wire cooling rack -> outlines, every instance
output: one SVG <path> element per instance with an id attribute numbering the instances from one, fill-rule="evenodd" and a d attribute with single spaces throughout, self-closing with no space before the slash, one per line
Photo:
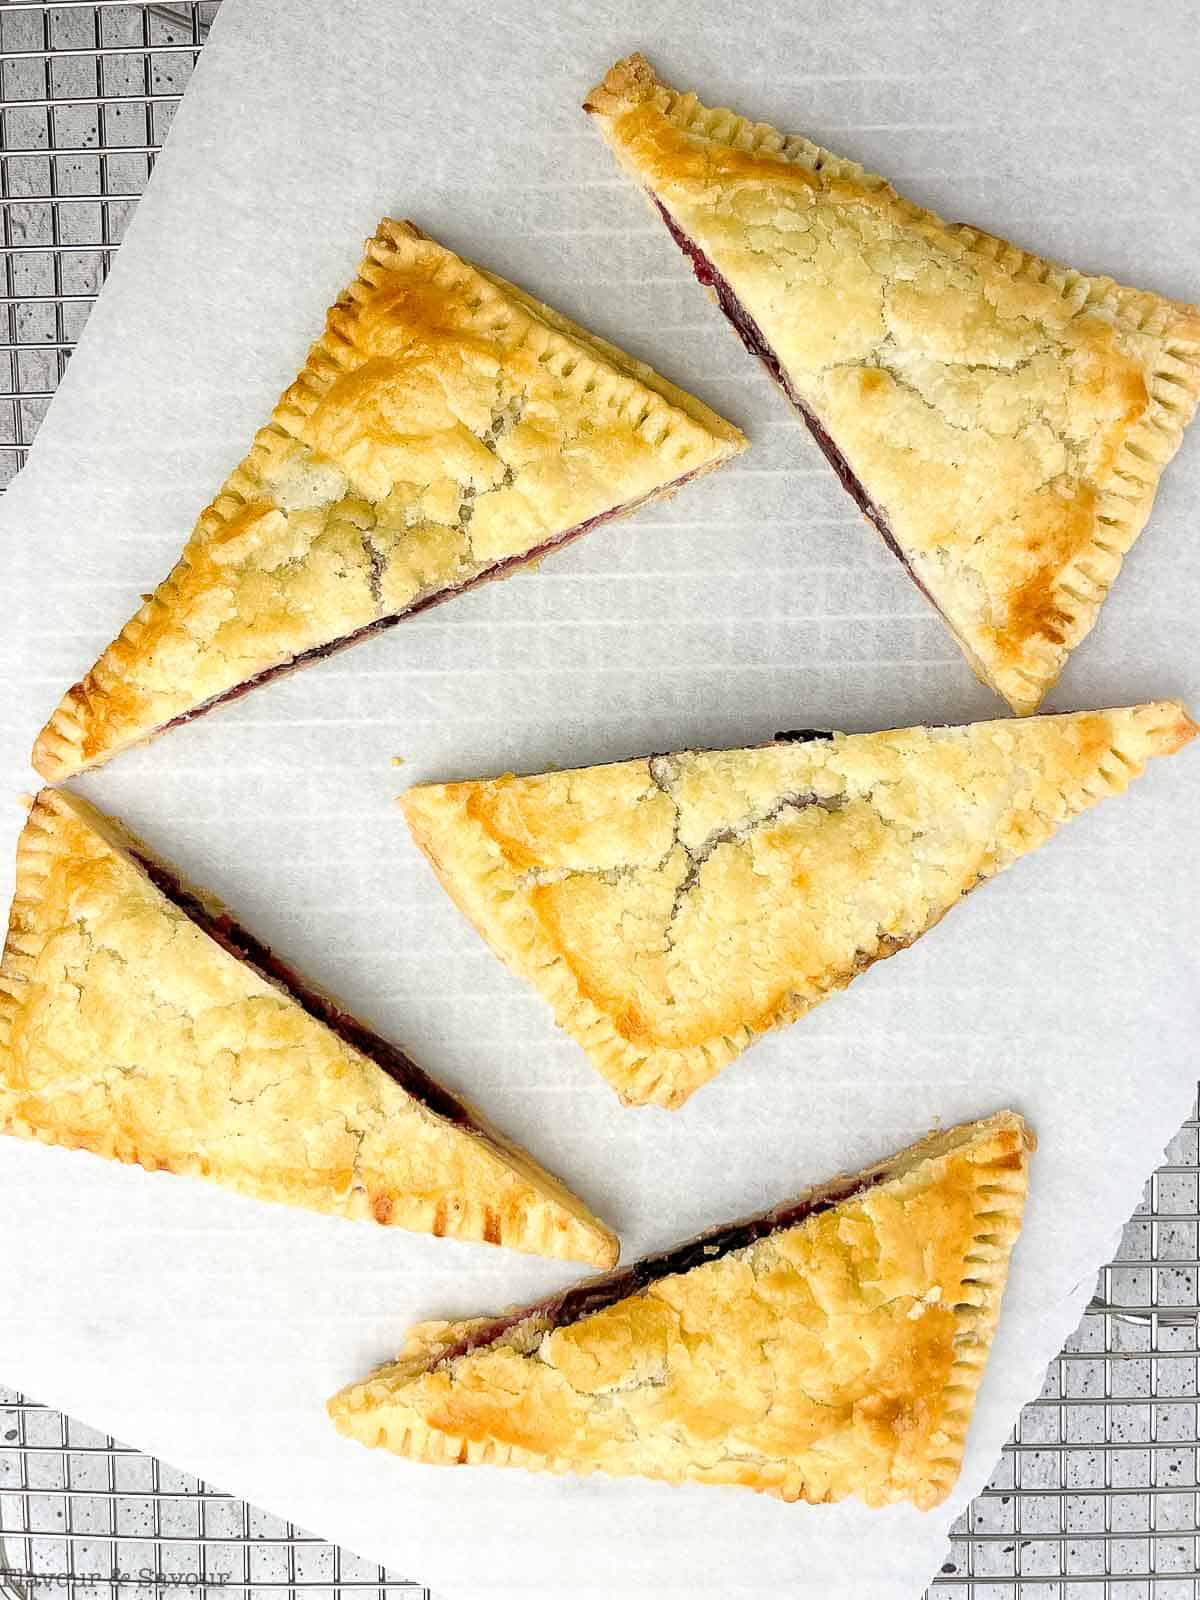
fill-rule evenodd
<path id="1" fill-rule="evenodd" d="M 1197 1417 L 1200 1122 L 1193 1116 L 1178 1134 L 1128 1226 L 1080 1327 L 1050 1368 L 1040 1399 L 1026 1407 L 989 1485 L 958 1524 L 926 1600 L 1200 1600 L 1200 1437 Z M 19 470 L 118 245 L 217 11 L 220 0 L 165 4 L 62 0 L 57 5 L 0 0 L 0 209 L 5 278 L 0 369 L 0 488 Z M 56 1591 L 83 1600 L 209 1589 L 234 1595 L 415 1600 L 427 1591 L 9 1390 L 0 1388 L 0 1591 L 27 1598 Z"/>

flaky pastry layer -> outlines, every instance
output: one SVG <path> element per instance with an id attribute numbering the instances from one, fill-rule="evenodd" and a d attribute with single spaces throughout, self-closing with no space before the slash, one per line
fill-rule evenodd
<path id="1" fill-rule="evenodd" d="M 970 227 L 950 225 L 898 195 L 884 179 L 813 144 L 671 89 L 637 54 L 618 63 L 585 102 L 620 163 L 646 191 L 748 347 L 767 362 L 858 503 L 947 622 L 976 673 L 1022 714 L 1034 710 L 1091 627 L 1124 557 L 1148 520 L 1158 481 L 1200 399 L 1200 312 L 1195 307 L 1056 265 Z"/>
<path id="2" fill-rule="evenodd" d="M 507 1314 L 493 1330 L 486 1320 L 418 1325 L 398 1359 L 336 1395 L 328 1408 L 339 1430 L 360 1442 L 428 1463 L 514 1465 L 536 1470 L 645 1476 L 672 1482 L 740 1485 L 791 1501 L 829 1502 L 855 1496 L 873 1507 L 906 1500 L 925 1510 L 943 1501 L 956 1479 L 1022 1216 L 1033 1137 L 1019 1116 L 1005 1113 L 931 1137 L 839 1187 L 853 1192 L 828 1207 L 813 1190 L 814 1212 L 794 1226 L 773 1229 L 747 1247 L 719 1253 L 681 1273 L 659 1274 L 657 1260 L 646 1263 L 645 1286 L 565 1323 L 550 1303 Z M 609 1289 L 602 1278 L 569 1292 L 601 1303 Z M 619 1284 L 639 1270 L 637 1264 L 611 1275 Z"/>
<path id="3" fill-rule="evenodd" d="M 286 970 L 212 901 L 203 901 L 150 858 L 144 846 L 74 795 L 45 789 L 34 804 L 19 843 L 16 892 L 0 972 L 0 1130 L 156 1170 L 204 1177 L 259 1199 L 600 1265 L 617 1260 L 617 1239 L 559 1182 L 384 1041 L 375 1039 L 379 1060 L 366 1053 L 374 1037 L 293 974 L 295 989 L 235 953 L 247 947 Z M 174 885 L 175 900 L 151 879 Z"/>
<path id="4" fill-rule="evenodd" d="M 409 828 L 453 899 L 505 963 L 533 985 L 624 1101 L 677 1107 L 764 1031 L 792 1022 L 869 967 L 913 942 L 970 890 L 1045 841 L 1058 826 L 1102 797 L 1122 791 L 1152 756 L 1175 752 L 1197 732 L 1181 704 L 1165 701 L 1130 708 L 938 728 L 919 727 L 862 735 L 836 734 L 739 750 L 689 751 L 579 770 L 414 787 L 401 798 Z"/>
<path id="5" fill-rule="evenodd" d="M 650 369 L 505 282 L 454 255 L 408 223 L 384 220 L 295 382 L 195 527 L 179 562 L 83 679 L 69 691 L 36 741 L 33 764 L 48 780 L 58 781 L 257 685 L 540 555 L 703 474 L 745 447 L 740 432 Z"/>

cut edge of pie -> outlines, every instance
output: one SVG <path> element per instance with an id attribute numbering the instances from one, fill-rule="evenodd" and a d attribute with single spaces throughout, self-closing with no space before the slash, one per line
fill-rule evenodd
<path id="1" fill-rule="evenodd" d="M 826 974 L 818 994 L 788 993 L 770 1011 L 741 1022 L 731 1017 L 701 1042 L 672 1047 L 622 1031 L 613 1007 L 589 980 L 591 974 L 531 908 L 519 872 L 502 843 L 487 828 L 488 794 L 528 780 L 507 775 L 499 779 L 415 785 L 398 798 L 409 830 L 453 903 L 512 972 L 530 983 L 626 1105 L 656 1104 L 674 1110 L 766 1032 L 797 1020 L 876 962 L 895 954 L 936 924 L 956 902 L 934 906 L 926 923 L 900 936 L 884 928 L 851 967 Z M 925 733 L 946 737 L 987 730 L 1012 744 L 1008 760 L 1014 763 L 1023 740 L 1033 745 L 1059 725 L 1085 724 L 1096 744 L 1077 759 L 1053 794 L 1040 794 L 1022 812 L 1018 838 L 984 853 L 975 883 L 983 882 L 1021 855 L 1038 847 L 1062 823 L 1107 796 L 1121 793 L 1152 757 L 1176 752 L 1198 732 L 1181 702 L 1163 701 L 1108 711 L 1047 715 L 1018 722 L 1001 721 L 967 724 L 961 728 L 889 730 L 881 734 L 821 735 L 819 739 L 859 744 Z M 680 752 L 673 756 L 531 776 L 530 783 L 558 779 L 586 782 L 590 776 L 690 756 L 751 754 L 772 745 L 722 752 Z M 537 833 L 528 838 L 526 869 L 537 868 Z M 652 770 L 648 781 L 662 787 Z M 796 742 L 784 736 L 773 745 Z"/>
<path id="2" fill-rule="evenodd" d="M 1035 1136 L 1018 1114 L 1007 1111 L 930 1136 L 852 1177 L 833 1178 L 758 1216 L 716 1228 L 688 1242 L 504 1315 L 416 1325 L 399 1357 L 332 1397 L 327 1408 L 339 1432 L 369 1447 L 380 1447 L 415 1461 L 438 1465 L 485 1464 L 564 1473 L 642 1474 L 677 1484 L 687 1481 L 735 1484 L 791 1501 L 825 1503 L 857 1495 L 872 1507 L 907 1500 L 925 1511 L 943 1502 L 957 1479 L 1023 1213 Z M 913 1353 L 898 1376 L 889 1368 L 890 1398 L 902 1411 L 893 1421 L 884 1405 L 878 1429 L 870 1426 L 870 1392 L 861 1395 L 857 1446 L 813 1452 L 811 1466 L 756 1454 L 744 1436 L 727 1459 L 712 1463 L 705 1435 L 693 1440 L 686 1420 L 701 1404 L 686 1388 L 699 1368 L 683 1352 L 673 1373 L 668 1330 L 666 1379 L 643 1456 L 636 1426 L 601 1459 L 574 1451 L 558 1411 L 578 1397 L 556 1394 L 555 1379 L 572 1354 L 554 1334 L 645 1296 L 666 1277 L 677 1279 L 667 1304 L 688 1311 L 688 1350 L 703 1343 L 706 1314 L 735 1318 L 745 1275 L 717 1284 L 725 1259 L 744 1269 L 758 1243 L 881 1190 L 895 1201 L 935 1186 L 970 1198 L 966 1219 L 945 1201 L 936 1214 L 942 1245 L 952 1233 L 961 1276 L 929 1287 L 925 1305 L 955 1295 L 952 1361 L 942 1383 Z M 633 1314 L 597 1324 L 579 1352 L 581 1370 L 597 1375 L 588 1392 L 602 1405 L 607 1386 L 620 1404 L 622 1371 L 639 1374 L 641 1360 L 661 1371 L 661 1355 L 638 1347 L 639 1321 Z M 824 1238 L 826 1253 L 844 1252 L 851 1280 L 855 1223 Z M 474 1355 L 499 1349 L 514 1353 L 494 1375 Z M 754 1319 L 746 1317 L 747 1361 L 763 1361 Z M 689 1301 L 681 1278 L 693 1271 L 706 1275 L 706 1290 Z M 823 1378 L 837 1383 L 838 1351 L 816 1356 Z M 898 1261 L 886 1260 L 882 1272 L 895 1274 L 897 1294 L 908 1286 Z M 739 1373 L 722 1368 L 722 1380 L 736 1396 Z M 650 1342 L 662 1336 L 656 1322 L 646 1321 Z M 725 1330 L 724 1357 L 737 1335 Z M 771 1346 L 787 1344 L 779 1331 Z"/>
<path id="3" fill-rule="evenodd" d="M 56 783 L 249 692 L 263 683 L 336 652 L 443 601 L 537 561 L 606 522 L 629 515 L 715 469 L 747 446 L 742 433 L 710 408 L 632 356 L 581 327 L 511 283 L 444 248 L 410 222 L 384 218 L 367 248 L 355 279 L 328 313 L 325 330 L 309 351 L 304 367 L 277 403 L 270 420 L 199 519 L 179 562 L 82 678 L 64 696 L 35 741 L 32 764 L 45 779 Z M 509 318 L 524 318 L 528 339 L 538 345 L 538 359 L 579 397 L 596 395 L 595 405 L 622 417 L 640 439 L 662 453 L 666 467 L 668 444 L 682 469 L 650 491 L 616 503 L 516 554 L 500 558 L 462 581 L 448 584 L 309 648 L 264 661 L 262 668 L 209 696 L 181 705 L 174 694 L 130 688 L 127 670 L 170 619 L 193 552 L 221 537 L 223 530 L 263 496 L 261 473 L 291 449 L 303 424 L 346 369 L 356 324 L 383 276 L 432 251 L 441 258 L 441 272 L 456 275 L 455 289 L 472 298 L 481 331 L 500 306 Z M 163 701 L 163 716 L 154 716 L 153 701 Z"/>
<path id="4" fill-rule="evenodd" d="M 15 890 L 0 970 L 0 1132 L 67 1148 L 83 1149 L 110 1160 L 217 1181 L 245 1193 L 319 1211 L 512 1248 L 539 1255 L 608 1267 L 619 1258 L 619 1240 L 567 1187 L 463 1098 L 436 1081 L 398 1048 L 352 1015 L 245 929 L 216 897 L 197 889 L 121 823 L 66 790 L 44 789 L 35 799 L 18 843 Z M 439 1144 L 464 1138 L 496 1168 L 509 1171 L 525 1193 L 520 1213 L 496 1208 L 493 1193 L 462 1194 L 449 1206 L 444 1199 L 407 1192 L 383 1175 L 360 1193 L 325 1192 L 313 1177 L 298 1183 L 279 1172 L 263 1173 L 261 1183 L 237 1172 L 223 1176 L 205 1155 L 165 1158 L 114 1123 L 82 1130 L 22 1105 L 21 1068 L 13 1043 L 38 978 L 39 957 L 57 930 L 47 913 L 47 889 L 55 875 L 86 872 L 86 865 L 72 859 L 72 832 L 80 826 L 143 877 L 156 895 L 181 914 L 224 953 L 283 996 L 395 1084 L 421 1110 L 420 1123 L 411 1131 L 427 1150 L 429 1172 L 437 1171 Z"/>
<path id="5" fill-rule="evenodd" d="M 1059 676 L 1071 652 L 1089 635 L 1120 566 L 1149 520 L 1161 473 L 1176 451 L 1200 400 L 1200 311 L 1195 306 L 1060 265 L 971 226 L 951 223 L 897 194 L 886 179 L 803 138 L 748 119 L 727 108 L 703 106 L 694 93 L 681 93 L 662 81 L 644 55 L 636 53 L 616 63 L 583 103 L 622 167 L 633 177 L 747 350 L 762 361 L 808 429 L 848 493 L 950 631 L 977 677 L 1022 715 L 1033 713 Z M 1149 374 L 1147 408 L 1122 441 L 1112 487 L 1102 497 L 1089 543 L 1056 571 L 1044 608 L 1048 622 L 1019 660 L 985 659 L 918 574 L 890 528 L 886 513 L 875 501 L 813 409 L 802 400 L 764 334 L 718 267 L 675 219 L 615 126 L 617 118 L 652 103 L 678 134 L 752 157 L 759 155 L 887 199 L 903 220 L 953 240 L 964 250 L 1001 265 L 1011 279 L 1052 286 L 1061 296 L 1127 321 L 1136 332 L 1156 338 L 1159 353 Z"/>

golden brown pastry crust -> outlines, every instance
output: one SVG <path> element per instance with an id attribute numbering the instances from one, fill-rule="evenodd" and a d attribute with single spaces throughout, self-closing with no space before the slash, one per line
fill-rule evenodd
<path id="1" fill-rule="evenodd" d="M 620 162 L 723 276 L 778 358 L 793 398 L 815 416 L 883 516 L 903 558 L 947 622 L 977 674 L 1022 714 L 1034 710 L 1090 628 L 1124 557 L 1147 521 L 1158 481 L 1200 399 L 1200 313 L 1196 308 L 1055 265 L 970 227 L 953 226 L 897 195 L 885 180 L 804 140 L 700 102 L 663 84 L 642 56 L 618 62 L 585 102 Z"/>
<path id="2" fill-rule="evenodd" d="M 764 1031 L 793 1021 L 872 964 L 911 943 L 974 886 L 1043 842 L 1063 822 L 1105 795 L 1121 792 L 1151 756 L 1180 749 L 1197 731 L 1179 703 L 1160 702 L 1132 708 L 935 729 L 921 727 L 725 751 L 690 751 L 574 771 L 414 787 L 401 800 L 411 832 L 458 906 L 512 970 L 531 982 L 625 1102 L 677 1106 Z"/>
<path id="3" fill-rule="evenodd" d="M 1032 1137 L 1018 1115 L 1006 1112 L 922 1142 L 862 1177 L 884 1178 L 875 1187 L 756 1243 L 657 1282 L 579 1321 L 558 1328 L 537 1313 L 492 1343 L 443 1359 L 479 1322 L 425 1324 L 415 1328 L 401 1357 L 335 1396 L 328 1406 L 338 1429 L 361 1442 L 432 1464 L 488 1463 L 562 1472 L 642 1475 L 669 1481 L 737 1484 L 793 1501 L 828 1502 L 856 1496 L 872 1507 L 906 1500 L 925 1510 L 945 1499 L 957 1476 L 1023 1210 Z"/>
<path id="4" fill-rule="evenodd" d="M 200 518 L 178 565 L 81 682 L 69 691 L 36 742 L 33 765 L 53 782 L 98 763 L 266 673 L 534 557 L 582 525 L 628 511 L 715 467 L 746 445 L 738 430 L 644 365 L 586 332 L 505 281 L 466 262 L 403 222 L 384 220 L 369 244 L 358 277 L 329 313 L 327 328 L 247 455 Z"/>
<path id="5" fill-rule="evenodd" d="M 461 1126 L 427 1106 L 379 1066 L 306 1011 L 289 993 L 226 950 L 156 887 L 128 850 L 145 848 L 77 797 L 45 789 L 34 804 L 19 844 L 16 890 L 0 972 L 0 1130 L 158 1170 L 202 1176 L 260 1199 L 606 1266 L 618 1258 L 617 1239 L 567 1189 L 473 1113 L 478 1126 Z"/>

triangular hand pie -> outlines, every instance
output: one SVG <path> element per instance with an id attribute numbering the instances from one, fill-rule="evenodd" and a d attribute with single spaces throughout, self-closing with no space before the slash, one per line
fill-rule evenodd
<path id="1" fill-rule="evenodd" d="M 393 1047 L 308 985 L 210 898 L 204 898 L 116 823 L 64 791 L 45 790 L 36 800 L 19 843 L 16 891 L 0 973 L 0 1130 L 164 1171 L 202 1176 L 257 1198 L 604 1266 L 617 1260 L 617 1240 L 562 1185 Z"/>
<path id="2" fill-rule="evenodd" d="M 856 1177 L 835 1180 L 761 1216 L 733 1224 L 497 1319 L 419 1325 L 398 1359 L 336 1395 L 328 1408 L 339 1430 L 363 1443 L 437 1465 L 476 1463 L 744 1486 L 791 1501 L 829 1502 L 855 1496 L 872 1507 L 906 1500 L 925 1510 L 944 1499 L 956 1479 L 1022 1216 L 1032 1138 L 1019 1116 L 1005 1113 L 931 1137 Z"/>
<path id="3" fill-rule="evenodd" d="M 503 280 L 459 258 L 406 223 L 385 220 L 369 244 L 357 278 L 332 310 L 305 366 L 196 526 L 178 564 L 81 682 L 69 691 L 36 742 L 33 765 L 55 782 L 290 670 L 536 557 L 699 476 L 745 447 L 739 431 L 636 360 L 582 330 Z"/>
<path id="4" fill-rule="evenodd" d="M 1020 713 L 1034 710 L 1095 621 L 1106 592 L 1149 514 L 1158 481 L 1200 399 L 1200 313 L 1195 308 L 1052 264 L 972 228 L 948 224 L 897 195 L 885 181 L 803 139 L 702 104 L 660 82 L 644 57 L 619 62 L 585 102 L 622 165 L 643 188 L 744 342 L 777 379 L 854 499 L 944 619 L 975 671 Z"/>
<path id="5" fill-rule="evenodd" d="M 1058 825 L 1104 796 L 1121 792 L 1151 756 L 1176 751 L 1197 732 L 1179 703 L 1161 702 L 1127 709 L 858 735 L 804 734 L 748 750 L 690 751 L 571 771 L 414 787 L 401 800 L 411 830 L 455 902 L 514 971 L 531 982 L 625 1101 L 677 1106 L 765 1030 L 793 1021 L 877 961 L 915 941 L 968 891 L 1047 839 Z"/>

